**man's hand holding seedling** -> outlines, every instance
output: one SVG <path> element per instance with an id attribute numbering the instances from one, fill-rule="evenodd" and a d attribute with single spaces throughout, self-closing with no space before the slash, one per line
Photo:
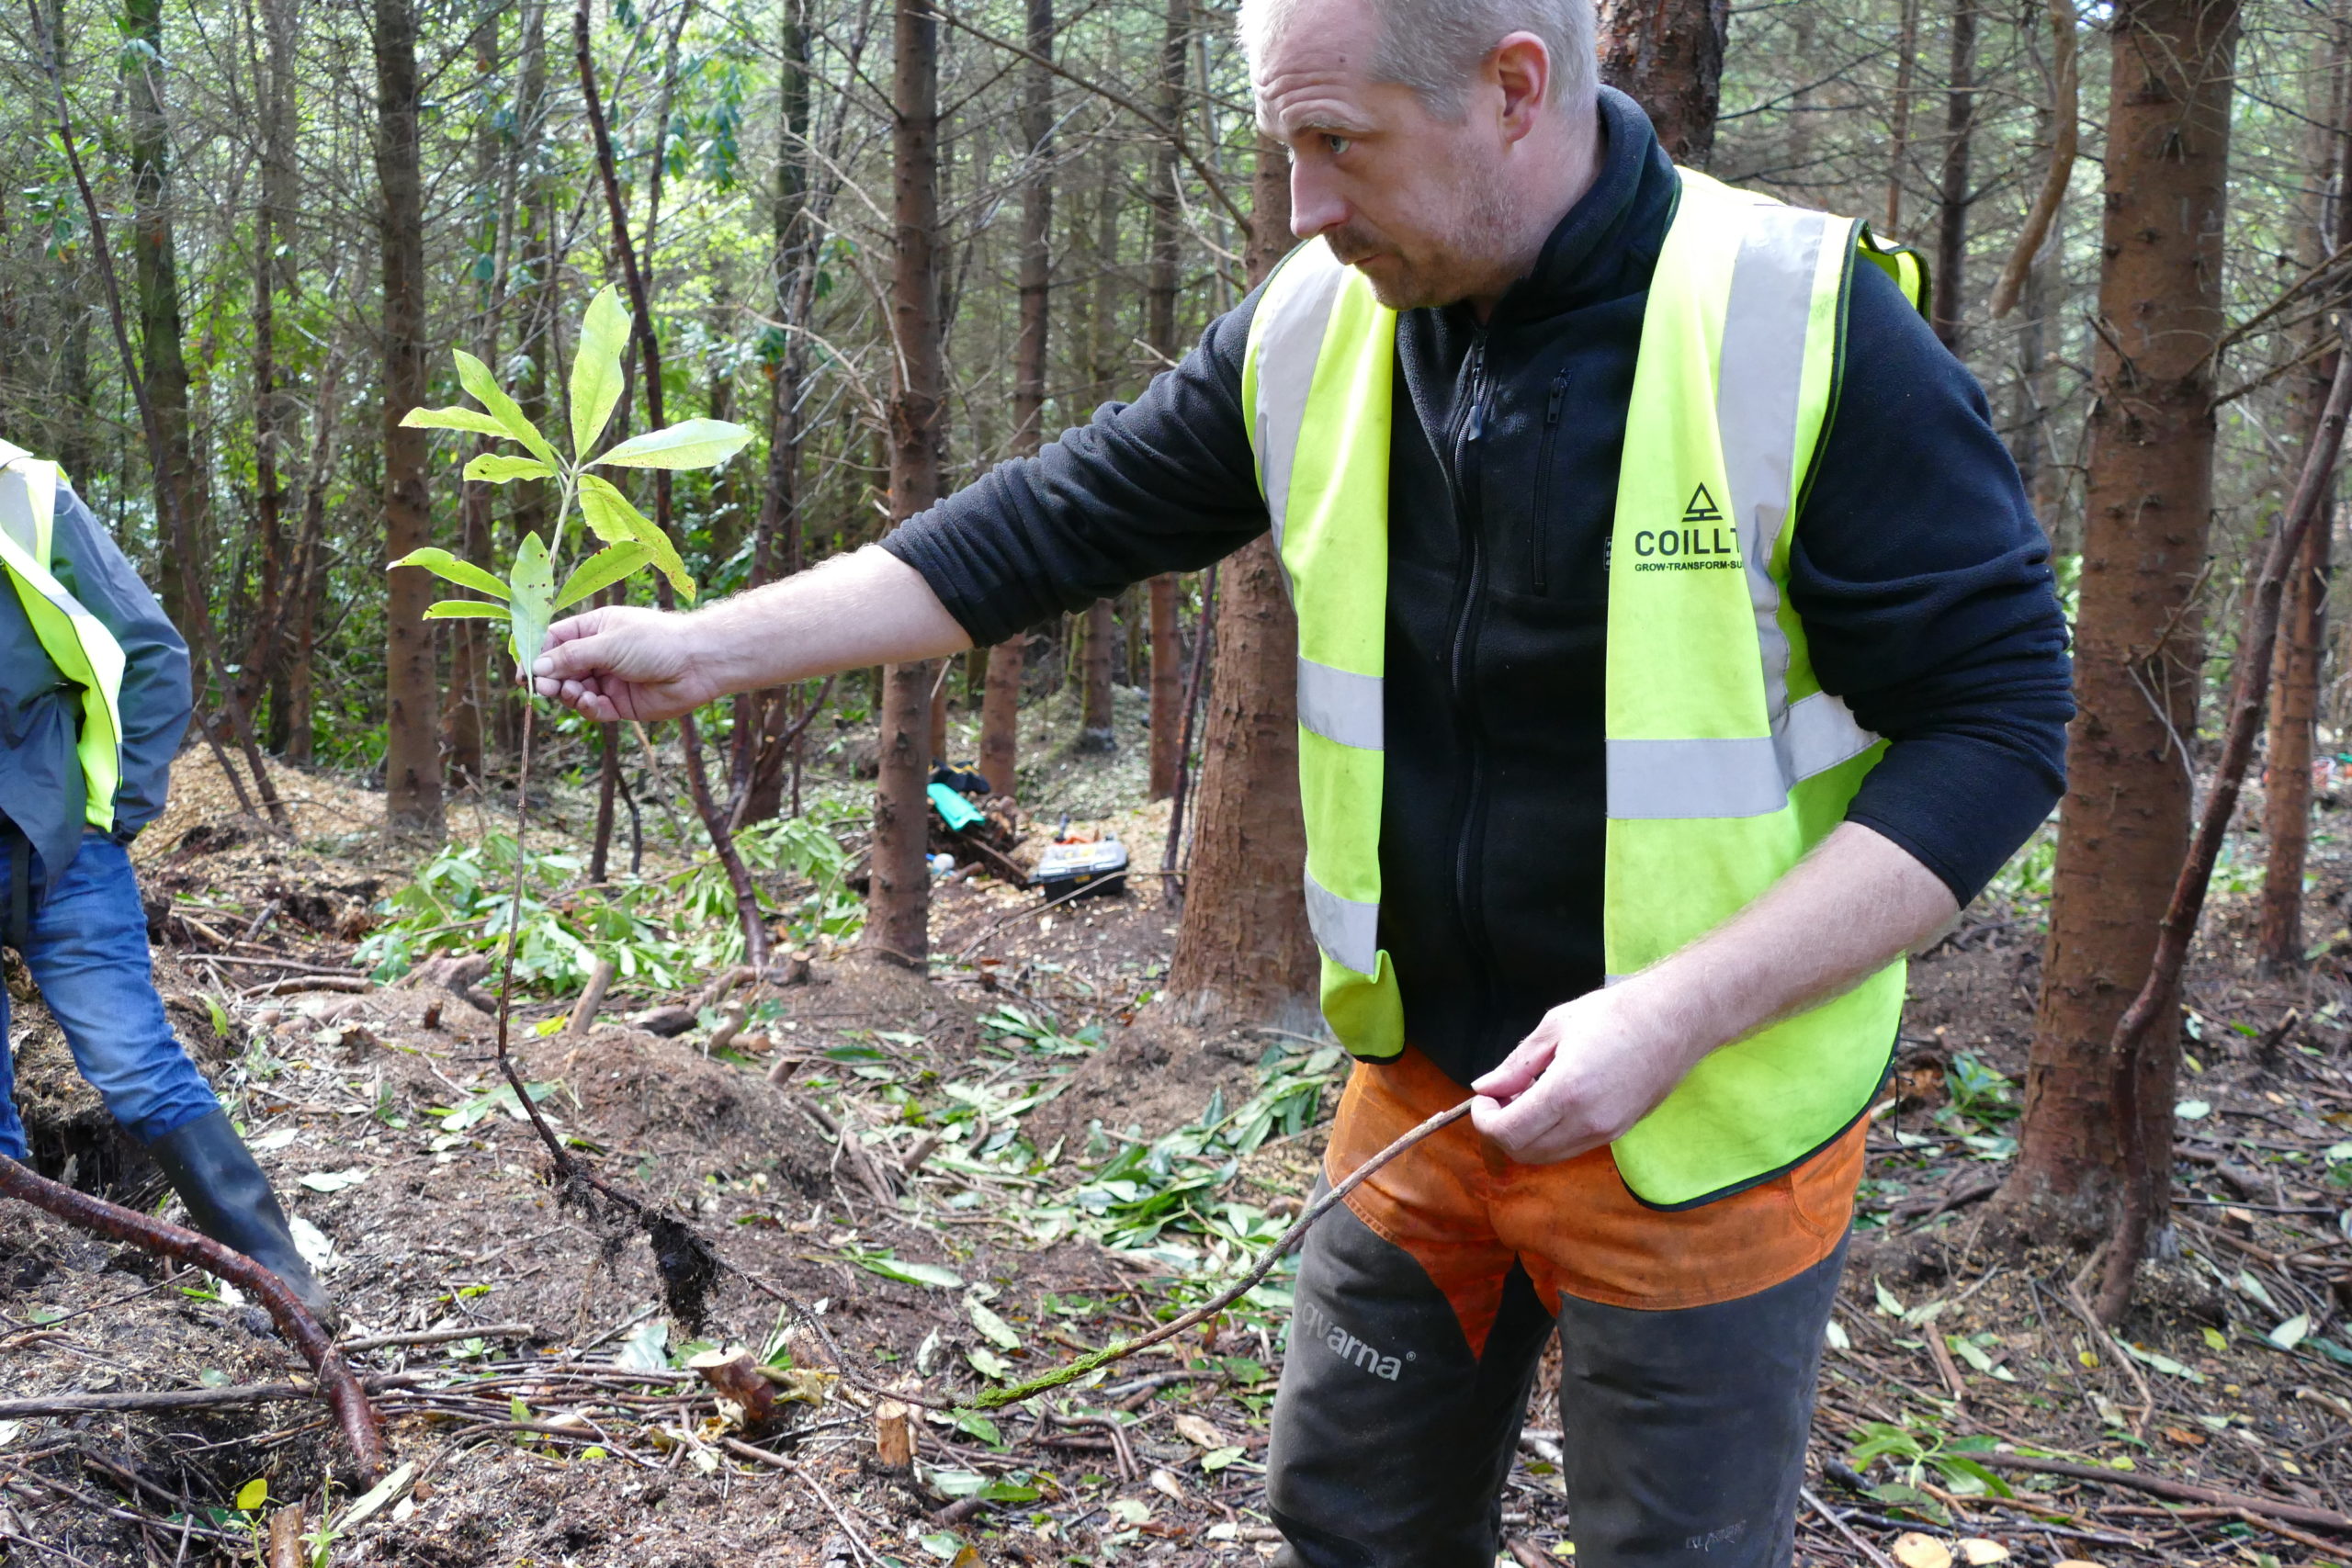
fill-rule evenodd
<path id="1" fill-rule="evenodd" d="M 879 548 L 869 547 L 787 579 L 691 614 L 669 614 L 636 607 L 606 607 L 556 623 L 533 669 L 537 692 L 600 722 L 672 718 L 723 695 L 859 666 L 921 660 L 958 652 L 971 642 L 916 570 Z"/>

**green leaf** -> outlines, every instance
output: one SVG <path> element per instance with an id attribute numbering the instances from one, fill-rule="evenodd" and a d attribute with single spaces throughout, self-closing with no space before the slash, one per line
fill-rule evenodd
<path id="1" fill-rule="evenodd" d="M 672 542 L 656 525 L 642 515 L 618 489 L 598 476 L 583 474 L 580 479 L 579 500 L 589 528 L 606 542 L 616 544 L 634 540 L 645 546 L 654 565 L 665 575 L 681 596 L 691 602 L 697 592 Z"/>
<path id="2" fill-rule="evenodd" d="M 902 1261 L 887 1253 L 870 1255 L 850 1252 L 845 1259 L 887 1279 L 938 1289 L 960 1289 L 966 1281 L 952 1270 L 938 1265 Z"/>
<path id="3" fill-rule="evenodd" d="M 1005 1359 L 984 1347 L 973 1346 L 967 1348 L 967 1359 L 974 1368 L 991 1380 L 1001 1382 L 1010 1379 L 1012 1368 Z"/>
<path id="4" fill-rule="evenodd" d="M 750 441 L 752 432 L 741 424 L 708 419 L 693 419 L 629 439 L 593 460 L 596 465 L 674 469 L 694 469 L 719 466 Z"/>
<path id="5" fill-rule="evenodd" d="M 582 322 L 581 337 L 572 367 L 570 386 L 571 430 L 575 455 L 584 456 L 601 436 L 624 388 L 622 357 L 633 321 L 615 288 L 608 285 L 592 300 Z"/>
<path id="6" fill-rule="evenodd" d="M 560 611 L 634 573 L 650 558 L 650 551 L 641 543 L 632 540 L 605 547 L 587 558 L 569 575 L 556 597 L 553 608 Z"/>
<path id="7" fill-rule="evenodd" d="M 482 619 L 507 620 L 511 618 L 511 610 L 507 604 L 490 601 L 471 600 L 444 600 L 428 606 L 424 615 L 424 619 Z"/>
<path id="8" fill-rule="evenodd" d="M 553 570 L 544 543 L 536 531 L 527 535 L 516 557 L 511 577 L 513 612 L 509 645 L 516 661 L 518 679 L 526 679 L 544 647 L 552 615 Z"/>
<path id="9" fill-rule="evenodd" d="M 262 1509 L 267 1503 L 268 1488 L 266 1479 L 257 1477 L 244 1483 L 238 1491 L 235 1497 L 235 1506 L 241 1511 L 251 1513 Z"/>
<path id="10" fill-rule="evenodd" d="M 475 456 L 464 468 L 463 479 L 502 484 L 515 479 L 547 479 L 553 476 L 554 470 L 547 464 L 537 459 L 486 453 Z"/>
<path id="11" fill-rule="evenodd" d="M 1008 1350 L 1018 1348 L 1021 1342 L 1017 1332 L 1000 1315 L 975 1297 L 966 1301 L 967 1310 L 975 1327 L 988 1339 L 1001 1348 Z"/>
<path id="12" fill-rule="evenodd" d="M 2307 1312 L 2289 1318 L 2273 1328 L 2266 1337 L 2271 1344 L 2282 1349 L 2291 1350 L 2303 1341 L 2310 1332 L 2312 1319 Z"/>
<path id="13" fill-rule="evenodd" d="M 401 426 L 409 428 L 463 430 L 503 438 L 513 438 L 512 432 L 502 423 L 489 414 L 459 406 L 436 409 L 418 408 L 410 410 L 401 419 Z"/>
<path id="14" fill-rule="evenodd" d="M 506 434 L 517 440 L 551 468 L 560 468 L 560 458 L 534 424 L 526 417 L 511 397 L 497 386 L 491 371 L 481 360 L 460 349 L 454 354 L 463 389 L 486 407 Z"/>
<path id="15" fill-rule="evenodd" d="M 448 551 L 436 547 L 417 549 L 390 563 L 387 570 L 412 567 L 425 569 L 447 581 L 487 593 L 503 600 L 509 596 L 505 584 L 490 572 L 455 557 Z"/>

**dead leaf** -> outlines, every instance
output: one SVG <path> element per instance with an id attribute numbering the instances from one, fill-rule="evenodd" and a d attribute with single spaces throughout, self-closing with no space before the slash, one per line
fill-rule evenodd
<path id="1" fill-rule="evenodd" d="M 1178 1434 L 1197 1447 L 1206 1450 L 1229 1446 L 1229 1440 L 1216 1427 L 1199 1416 L 1187 1413 L 1175 1416 L 1171 1424 Z"/>
<path id="2" fill-rule="evenodd" d="M 2098 1562 L 2088 1560 L 2066 1559 L 2054 1563 L 2052 1568 L 2103 1568 Z"/>
<path id="3" fill-rule="evenodd" d="M 1998 1541 L 1984 1538 L 1964 1538 L 1957 1543 L 1961 1559 L 1972 1568 L 1982 1568 L 2007 1561 L 2012 1556 L 2009 1550 Z"/>
<path id="4" fill-rule="evenodd" d="M 2177 1445 L 2190 1447 L 2201 1446 L 2208 1440 L 2202 1434 L 2195 1433 L 2179 1427 L 2168 1427 L 2162 1429 L 2162 1436 Z"/>
<path id="5" fill-rule="evenodd" d="M 1951 1568 L 1953 1560 L 1951 1551 L 1942 1541 L 1920 1532 L 1913 1531 L 1898 1536 L 1890 1548 L 1891 1554 L 1905 1568 Z"/>
<path id="6" fill-rule="evenodd" d="M 1148 1484 L 1172 1500 L 1181 1503 L 1185 1502 L 1185 1493 L 1181 1483 L 1171 1472 L 1164 1468 L 1154 1468 L 1148 1479 Z"/>

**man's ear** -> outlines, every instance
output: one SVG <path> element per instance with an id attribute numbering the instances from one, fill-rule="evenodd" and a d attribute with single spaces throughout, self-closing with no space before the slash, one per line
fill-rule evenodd
<path id="1" fill-rule="evenodd" d="M 1507 141 L 1516 141 L 1530 134 L 1547 102 L 1551 64 L 1547 47 L 1537 36 L 1524 31 L 1507 34 L 1488 57 L 1487 74 L 1501 98 L 1501 128 Z"/>

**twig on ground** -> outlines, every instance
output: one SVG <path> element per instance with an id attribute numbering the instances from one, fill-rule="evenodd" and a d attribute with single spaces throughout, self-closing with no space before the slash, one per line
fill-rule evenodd
<path id="1" fill-rule="evenodd" d="M 1305 1210 L 1300 1216 L 1240 1280 L 1209 1302 L 1140 1336 L 1090 1353 L 1039 1376 L 1008 1387 L 985 1391 L 971 1401 L 969 1408 L 988 1410 L 1018 1403 L 1170 1339 L 1217 1316 L 1261 1281 L 1314 1223 L 1388 1163 L 1469 1112 L 1473 1102 L 1466 1100 L 1427 1119 L 1383 1148 Z"/>
<path id="2" fill-rule="evenodd" d="M 2100 1483 L 2189 1503 L 2207 1504 L 2261 1514 L 2271 1519 L 2352 1535 L 2352 1515 L 2278 1500 L 2205 1487 L 2138 1472 L 2125 1472 L 2026 1455 L 1983 1452 L 1969 1456 L 1990 1468 L 2030 1472 Z"/>
<path id="3" fill-rule="evenodd" d="M 539 1332 L 534 1325 L 516 1322 L 388 1334 L 350 1339 L 339 1347 L 347 1353 L 395 1347 L 429 1345 L 458 1342 L 471 1338 L 535 1338 Z"/>
<path id="4" fill-rule="evenodd" d="M 1878 1568 L 1896 1568 L 1891 1559 L 1851 1529 L 1843 1517 L 1831 1510 L 1810 1487 L 1801 1489 L 1801 1497 L 1818 1516 L 1826 1521 L 1849 1544 L 1855 1548 Z"/>

